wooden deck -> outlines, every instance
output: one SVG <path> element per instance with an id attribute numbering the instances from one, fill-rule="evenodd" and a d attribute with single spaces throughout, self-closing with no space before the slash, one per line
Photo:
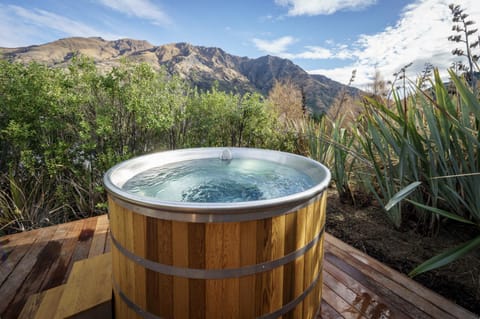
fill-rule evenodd
<path id="1" fill-rule="evenodd" d="M 320 318 L 459 318 L 466 319 L 479 317 L 439 295 L 427 289 L 405 276 L 382 264 L 330 235 L 326 233 L 325 242 L 325 257 L 323 277 L 323 297 Z M 100 255 L 111 250 L 108 238 L 109 224 L 105 215 L 23 233 L 0 237 L 0 319 L 17 318 L 29 296 L 65 283 L 75 261 Z"/>

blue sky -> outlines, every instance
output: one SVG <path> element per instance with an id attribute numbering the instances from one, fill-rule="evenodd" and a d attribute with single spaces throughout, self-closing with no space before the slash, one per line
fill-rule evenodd
<path id="1" fill-rule="evenodd" d="M 457 59 L 450 54 L 455 45 L 446 40 L 451 33 L 451 15 L 447 5 L 454 0 L 243 0 L 188 0 L 78 0 L 74 1 L 54 0 L 0 0 L 0 47 L 14 47 L 40 44 L 71 36 L 99 36 L 108 40 L 127 38 L 146 40 L 155 45 L 177 42 L 187 42 L 196 45 L 220 47 L 231 54 L 253 58 L 268 54 L 290 59 L 308 72 L 322 74 L 340 82 L 347 83 L 353 69 L 357 70 L 356 86 L 363 87 L 369 84 L 376 70 L 387 80 L 392 78 L 392 74 L 411 62 L 415 63 L 409 69 L 409 74 L 413 79 L 421 72 L 426 62 L 430 62 L 444 72 Z M 480 0 L 457 0 L 474 21 L 480 22 Z"/>

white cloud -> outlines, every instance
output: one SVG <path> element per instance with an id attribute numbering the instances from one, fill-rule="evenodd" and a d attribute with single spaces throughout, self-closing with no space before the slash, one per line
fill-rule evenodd
<path id="1" fill-rule="evenodd" d="M 331 50 L 326 48 L 315 46 L 306 46 L 307 51 L 300 53 L 295 56 L 296 58 L 311 59 L 328 59 L 333 57 L 334 55 Z"/>
<path id="2" fill-rule="evenodd" d="M 98 34 L 98 31 L 80 22 L 52 13 L 48 11 L 38 9 L 32 10 L 28 10 L 21 7 L 12 5 L 10 7 L 15 15 L 27 22 L 34 24 L 38 26 L 44 26 L 48 25 L 52 29 L 64 32 L 70 35 L 81 36 L 86 36 Z"/>
<path id="3" fill-rule="evenodd" d="M 374 4 L 378 1 L 376 0 L 275 0 L 275 3 L 279 5 L 284 6 L 289 8 L 288 15 L 292 16 L 307 15 L 329 15 L 341 10 L 359 10 Z"/>
<path id="4" fill-rule="evenodd" d="M 8 48 L 18 47 L 29 44 L 28 39 L 35 37 L 36 30 L 32 27 L 27 26 L 21 23 L 18 23 L 18 21 L 4 5 L 0 5 L 0 32 L 2 35 L 0 38 L 0 47 L 10 47 Z"/>
<path id="5" fill-rule="evenodd" d="M 353 64 L 344 67 L 340 67 L 332 69 L 318 69 L 309 71 L 310 74 L 320 74 L 339 82 L 343 84 L 347 84 L 351 77 L 353 69 L 358 71 L 358 65 Z M 353 85 L 358 87 L 358 83 L 365 83 L 369 84 L 371 81 L 368 74 L 361 74 L 357 73 Z"/>
<path id="6" fill-rule="evenodd" d="M 128 15 L 149 20 L 156 25 L 163 26 L 171 24 L 171 20 L 169 16 L 162 10 L 157 6 L 149 0 L 100 0 L 100 3 L 110 8 Z"/>
<path id="7" fill-rule="evenodd" d="M 289 59 L 349 59 L 353 56 L 349 48 L 343 45 L 338 46 L 331 49 L 319 46 L 305 46 L 304 51 L 297 53 L 288 52 L 288 48 L 299 40 L 291 36 L 285 36 L 272 40 L 265 40 L 256 38 L 252 40 L 255 45 L 259 50 L 269 54 Z M 332 41 L 329 45 L 333 46 Z"/>
<path id="8" fill-rule="evenodd" d="M 311 70 L 310 73 L 321 73 L 343 83 L 347 83 L 352 69 L 357 69 L 357 76 L 354 86 L 364 87 L 371 83 L 376 67 L 386 80 L 391 79 L 393 74 L 409 63 L 414 63 L 407 70 L 407 76 L 414 80 L 421 72 L 427 62 L 431 63 L 444 74 L 446 69 L 454 62 L 460 59 L 451 55 L 451 50 L 460 45 L 448 41 L 447 38 L 452 32 L 451 14 L 448 5 L 452 0 L 418 0 L 405 7 L 400 18 L 396 24 L 376 34 L 366 35 L 361 35 L 352 47 L 341 51 L 348 53 L 354 60 L 351 65 L 329 70 L 323 69 Z M 463 0 L 455 2 L 461 5 L 473 20 L 480 21 L 480 7 L 477 0 Z"/>
<path id="9" fill-rule="evenodd" d="M 284 55 L 286 51 L 288 46 L 289 46 L 297 41 L 294 37 L 288 36 L 283 37 L 269 41 L 256 38 L 252 40 L 258 49 L 267 53 L 270 54 L 282 56 Z"/>
<path id="10" fill-rule="evenodd" d="M 63 36 L 79 36 L 83 37 L 94 36 L 100 36 L 107 39 L 113 39 L 121 37 L 115 34 L 98 30 L 80 22 L 45 10 L 36 9 L 30 10 L 14 5 L 0 5 L 0 32 L 2 36 L 0 39 L 0 46 L 9 47 L 16 47 L 38 43 L 39 38 L 46 41 L 52 40 L 47 38 L 45 30 L 53 31 Z"/>

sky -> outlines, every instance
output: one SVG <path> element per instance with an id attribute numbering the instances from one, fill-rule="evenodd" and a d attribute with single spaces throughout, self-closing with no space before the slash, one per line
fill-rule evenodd
<path id="1" fill-rule="evenodd" d="M 72 36 L 91 37 L 101 37 L 107 40 L 130 38 L 147 41 L 154 45 L 181 42 L 210 47 L 218 47 L 233 55 L 256 58 L 267 54 L 289 59 L 309 73 L 321 74 L 345 84 L 349 81 L 352 71 L 356 70 L 354 86 L 365 88 L 372 83 L 376 71 L 386 80 L 393 80 L 393 74 L 399 71 L 406 65 L 413 63 L 407 70 L 407 74 L 412 80 L 420 75 L 427 63 L 432 63 L 444 75 L 453 62 L 461 59 L 450 54 L 453 49 L 463 44 L 448 42 L 447 37 L 453 34 L 450 10 L 448 6 L 453 0 L 210 0 L 78 0 L 74 1 L 56 0 L 0 0 L 0 47 L 17 47 L 41 44 Z M 455 0 L 476 24 L 471 28 L 480 27 L 480 0 Z"/>

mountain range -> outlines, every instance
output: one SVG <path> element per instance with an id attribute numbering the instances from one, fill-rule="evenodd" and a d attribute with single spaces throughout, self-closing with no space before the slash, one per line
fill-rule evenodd
<path id="1" fill-rule="evenodd" d="M 219 48 L 211 47 L 195 46 L 187 43 L 177 43 L 155 46 L 146 41 L 130 39 L 124 39 L 109 41 L 96 37 L 89 38 L 71 37 L 40 45 L 16 48 L 0 48 L 0 57 L 13 62 L 29 63 L 33 61 L 55 67 L 67 66 L 71 59 L 77 54 L 82 54 L 93 59 L 99 69 L 108 69 L 119 64 L 121 59 L 125 58 L 134 62 L 146 62 L 155 69 L 165 68 L 170 74 L 176 74 L 189 81 L 200 89 L 210 89 L 215 82 L 219 89 L 237 93 L 258 92 L 264 95 L 268 95 L 276 80 L 280 81 L 289 79 L 304 91 L 307 107 L 314 113 L 321 113 L 326 111 L 331 105 L 338 94 L 344 89 L 351 95 L 358 95 L 360 91 L 355 88 L 346 86 L 321 75 L 311 75 L 290 60 L 268 55 L 253 59 L 229 54 Z"/>

